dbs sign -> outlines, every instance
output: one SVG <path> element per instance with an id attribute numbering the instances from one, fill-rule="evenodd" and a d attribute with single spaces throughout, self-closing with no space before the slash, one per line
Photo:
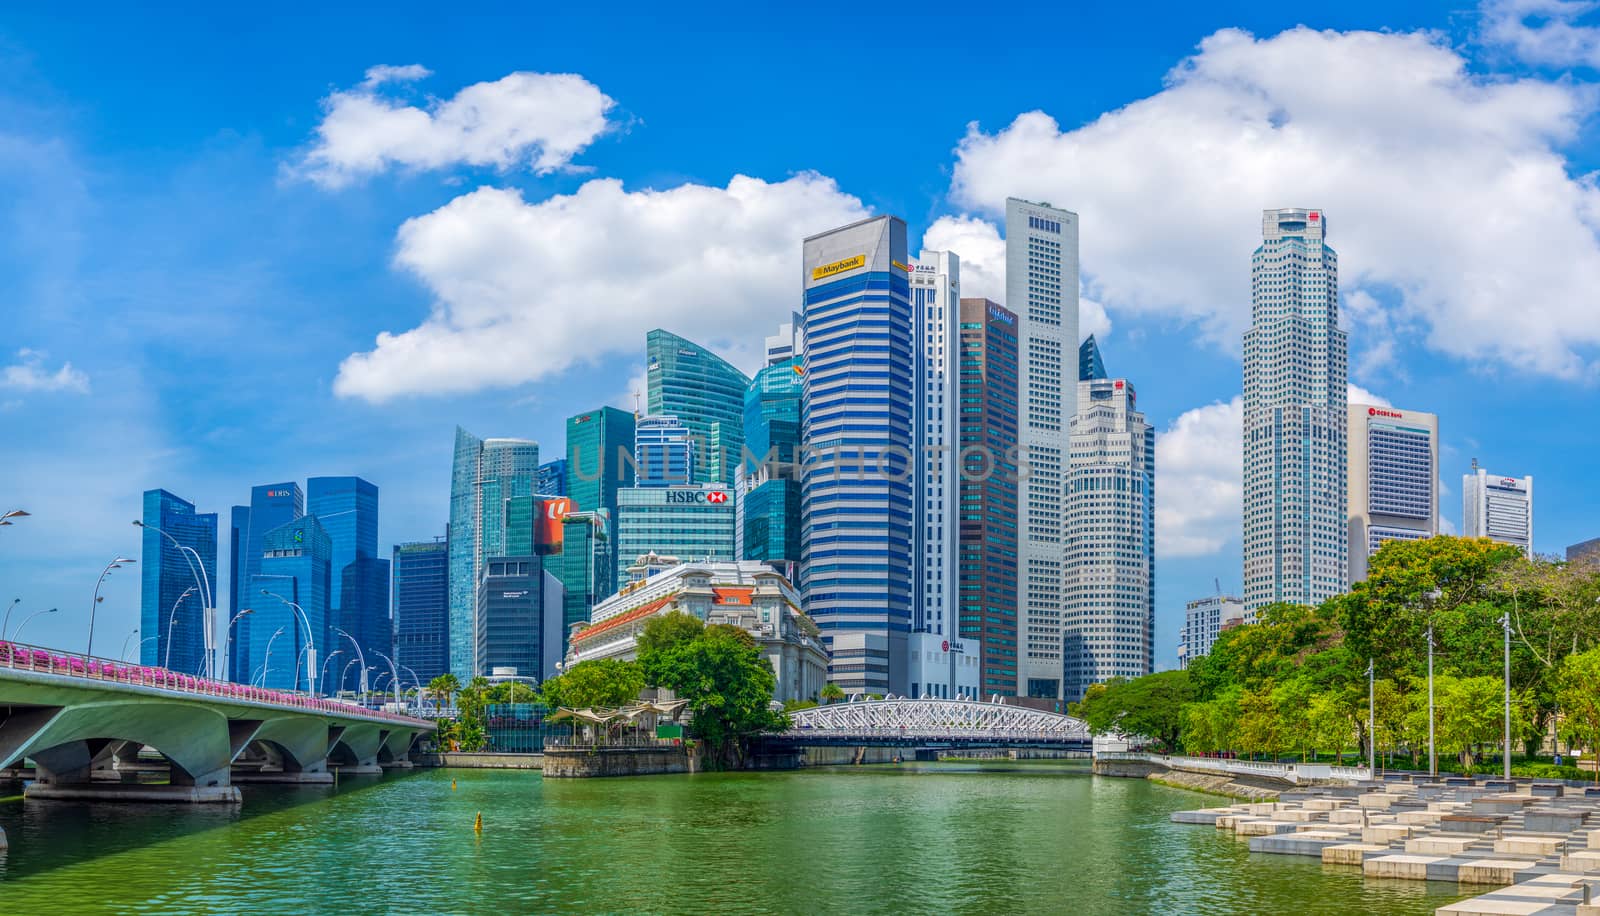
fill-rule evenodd
<path id="1" fill-rule="evenodd" d="M 572 500 L 565 497 L 544 499 L 542 512 L 536 525 L 535 540 L 536 553 L 540 555 L 556 554 L 562 552 L 564 537 L 564 520 L 573 508 Z"/>

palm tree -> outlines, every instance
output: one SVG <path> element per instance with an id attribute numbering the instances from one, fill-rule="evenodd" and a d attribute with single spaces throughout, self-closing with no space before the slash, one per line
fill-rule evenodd
<path id="1" fill-rule="evenodd" d="M 441 708 L 449 708 L 452 696 L 460 690 L 460 683 L 454 674 L 447 672 L 436 677 L 429 682 L 427 689 L 429 694 Z"/>
<path id="2" fill-rule="evenodd" d="M 841 701 L 845 699 L 845 694 L 841 688 L 836 684 L 832 682 L 828 682 L 819 693 L 819 699 L 825 704 L 837 702 Z"/>

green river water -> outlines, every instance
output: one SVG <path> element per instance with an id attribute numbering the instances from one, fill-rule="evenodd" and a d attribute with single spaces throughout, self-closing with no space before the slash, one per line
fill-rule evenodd
<path id="1" fill-rule="evenodd" d="M 1245 844 L 1211 828 L 1171 824 L 1171 811 L 1221 804 L 1219 799 L 1136 780 L 1091 777 L 1082 764 L 1038 763 L 884 765 L 791 772 L 546 781 L 529 771 L 434 770 L 342 781 L 338 788 L 245 787 L 245 804 L 233 809 L 0 801 L 0 821 L 11 847 L 0 855 L 0 913 L 781 913 L 1100 913 L 1422 914 L 1468 894 L 1454 885 L 1366 880 L 1355 867 L 1326 867 L 1308 858 L 1248 854 Z M 483 813 L 483 834 L 472 830 L 476 813 Z"/>

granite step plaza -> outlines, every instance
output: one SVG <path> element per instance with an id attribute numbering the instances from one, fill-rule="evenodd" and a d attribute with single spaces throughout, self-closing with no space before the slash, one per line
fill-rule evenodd
<path id="1" fill-rule="evenodd" d="M 1252 852 L 1320 857 L 1325 864 L 1360 867 L 1371 878 L 1445 881 L 1499 888 L 1437 910 L 1439 916 L 1600 916 L 1600 790 L 1558 784 L 1450 778 L 1434 782 L 1422 777 L 1407 781 L 1392 777 L 1382 782 L 1294 789 L 1281 794 L 1276 802 L 1247 803 L 1174 813 L 1174 823 L 1209 825 L 1247 841 Z"/>

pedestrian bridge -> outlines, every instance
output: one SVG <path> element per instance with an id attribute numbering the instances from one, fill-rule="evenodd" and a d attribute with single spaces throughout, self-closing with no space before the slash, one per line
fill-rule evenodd
<path id="1" fill-rule="evenodd" d="M 435 723 L 303 694 L 208 680 L 175 672 L 0 641 L 0 769 L 11 768 L 14 776 L 31 761 L 34 781 L 25 790 L 26 797 L 141 801 L 238 802 L 237 782 L 332 782 L 329 766 L 348 772 L 378 773 L 384 765 L 403 765 L 417 736 L 436 729 Z"/>
<path id="2" fill-rule="evenodd" d="M 780 743 L 795 746 L 942 746 L 980 748 L 1049 748 L 1088 751 L 1093 743 L 1086 725 L 1081 719 L 1020 706 L 964 700 L 919 699 L 894 699 L 833 704 L 789 712 L 791 727 L 773 738 Z"/>

